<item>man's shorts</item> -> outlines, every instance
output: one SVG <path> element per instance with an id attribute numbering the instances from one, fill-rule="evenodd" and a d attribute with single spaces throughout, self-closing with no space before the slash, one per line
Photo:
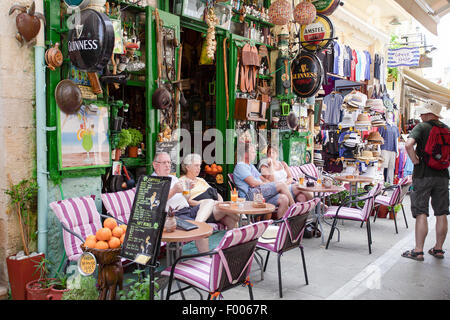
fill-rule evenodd
<path id="1" fill-rule="evenodd" d="M 435 216 L 448 215 L 449 213 L 449 179 L 445 177 L 424 177 L 422 178 L 413 178 L 412 188 L 413 189 L 410 195 L 411 203 L 411 210 L 414 218 L 421 214 L 425 214 L 429 217 L 429 201 L 431 197 L 431 204 Z"/>
<path id="2" fill-rule="evenodd" d="M 246 199 L 249 201 L 253 201 L 253 197 L 255 192 L 259 192 L 257 191 L 260 190 L 264 198 L 267 203 L 270 203 L 276 206 L 278 205 L 278 201 L 279 193 L 277 192 L 276 185 L 273 181 L 269 183 L 265 183 L 255 188 L 249 188 Z"/>

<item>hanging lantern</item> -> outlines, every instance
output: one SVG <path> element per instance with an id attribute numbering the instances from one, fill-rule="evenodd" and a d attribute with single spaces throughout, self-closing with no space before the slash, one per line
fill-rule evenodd
<path id="1" fill-rule="evenodd" d="M 284 25 L 288 23 L 291 19 L 292 15 L 292 7 L 290 3 L 288 1 L 284 0 L 275 0 L 277 1 L 273 2 L 269 8 L 269 12 L 268 12 L 271 23 L 275 24 L 276 25 Z"/>
<path id="2" fill-rule="evenodd" d="M 312 23 L 315 20 L 316 16 L 316 8 L 311 2 L 307 1 L 303 1 L 298 4 L 295 8 L 294 13 L 294 21 L 302 25 L 308 25 Z"/>

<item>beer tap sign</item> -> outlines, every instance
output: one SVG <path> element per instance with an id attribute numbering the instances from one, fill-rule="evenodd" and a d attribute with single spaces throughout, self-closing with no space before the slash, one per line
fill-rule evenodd
<path id="1" fill-rule="evenodd" d="M 292 72 L 292 79 L 293 87 L 295 94 L 302 98 L 306 98 L 314 96 L 319 90 L 321 88 L 324 77 L 324 72 L 323 67 L 320 61 L 316 55 L 312 53 L 306 51 L 302 51 L 293 61 L 291 66 Z"/>
<path id="2" fill-rule="evenodd" d="M 334 26 L 329 18 L 321 14 L 317 14 L 316 19 L 310 24 L 301 26 L 300 35 L 300 41 L 303 48 L 308 51 L 315 52 L 321 49 L 327 48 L 333 40 L 334 36 Z"/>

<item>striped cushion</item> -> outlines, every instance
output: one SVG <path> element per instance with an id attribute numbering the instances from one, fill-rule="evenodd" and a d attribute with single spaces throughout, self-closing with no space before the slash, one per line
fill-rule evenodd
<path id="1" fill-rule="evenodd" d="M 293 204 L 286 212 L 282 219 L 285 221 L 280 224 L 280 228 L 279 228 L 274 247 L 275 252 L 280 251 L 283 247 L 286 241 L 288 234 L 290 234 L 290 229 L 286 221 L 288 218 L 304 214 L 308 214 L 312 210 L 314 209 L 316 205 L 320 202 L 320 198 L 315 198 L 306 202 Z M 259 242 L 258 245 L 259 247 Z"/>
<path id="2" fill-rule="evenodd" d="M 108 214 L 117 219 L 127 224 L 130 216 L 136 192 L 136 187 L 128 190 L 110 193 L 105 193 L 101 195 L 102 201 L 105 207 Z"/>
<path id="3" fill-rule="evenodd" d="M 318 172 L 317 167 L 313 164 L 304 164 L 306 165 L 298 166 L 290 166 L 289 168 L 293 179 L 298 180 L 300 176 L 304 176 L 305 173 L 313 177 L 318 178 Z"/>
<path id="4" fill-rule="evenodd" d="M 361 221 L 365 220 L 363 218 L 364 216 L 362 210 L 354 208 L 343 207 L 339 210 L 338 217 L 339 218 Z M 324 215 L 324 217 L 329 218 L 334 218 L 339 207 L 337 206 L 330 206 L 327 210 Z"/>
<path id="5" fill-rule="evenodd" d="M 386 205 L 384 206 L 389 206 L 391 205 L 391 201 L 392 197 L 390 196 L 386 196 L 380 195 L 376 198 L 375 203 L 377 204 Z"/>
<path id="6" fill-rule="evenodd" d="M 96 196 L 92 195 L 52 202 L 49 206 L 53 211 L 59 220 L 64 226 L 78 234 L 84 239 L 89 235 L 94 235 L 98 229 L 102 228 L 101 220 L 94 201 L 95 197 Z M 82 253 L 80 246 L 82 241 L 73 235 L 63 229 L 63 240 L 66 254 L 70 260 L 77 260 Z"/>
<path id="7" fill-rule="evenodd" d="M 210 274 L 212 259 L 209 255 L 205 257 L 200 257 L 186 260 L 177 264 L 173 274 L 175 278 L 183 281 L 201 289 L 206 291 L 210 291 L 209 280 L 210 282 Z M 167 267 L 160 275 L 166 276 L 170 276 L 171 267 Z"/>

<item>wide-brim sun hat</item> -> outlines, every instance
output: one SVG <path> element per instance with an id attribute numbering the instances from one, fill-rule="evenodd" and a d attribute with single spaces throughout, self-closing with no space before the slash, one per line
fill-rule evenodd
<path id="1" fill-rule="evenodd" d="M 374 131 L 374 132 L 369 133 L 369 135 L 367 139 L 370 142 L 374 143 L 378 143 L 382 144 L 384 143 L 384 139 L 383 138 L 378 131 Z"/>
<path id="2" fill-rule="evenodd" d="M 426 114 L 430 113 L 435 115 L 440 118 L 443 118 L 442 114 L 441 116 L 442 105 L 439 103 L 435 101 L 430 100 L 424 105 L 416 109 L 416 111 L 420 114 L 418 115 Z"/>
<path id="3" fill-rule="evenodd" d="M 345 115 L 342 120 L 339 124 L 340 127 L 343 128 L 349 128 L 354 126 L 353 117 L 352 119 L 351 115 Z"/>
<path id="4" fill-rule="evenodd" d="M 362 155 L 357 157 L 357 159 L 364 161 L 377 161 L 377 158 L 373 156 L 372 152 L 364 150 L 362 153 Z"/>

